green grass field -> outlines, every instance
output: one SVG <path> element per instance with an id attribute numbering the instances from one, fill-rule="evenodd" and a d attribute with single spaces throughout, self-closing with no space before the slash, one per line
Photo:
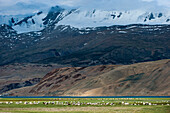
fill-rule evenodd
<path id="1" fill-rule="evenodd" d="M 0 113 L 170 113 L 170 98 L 0 98 Z"/>

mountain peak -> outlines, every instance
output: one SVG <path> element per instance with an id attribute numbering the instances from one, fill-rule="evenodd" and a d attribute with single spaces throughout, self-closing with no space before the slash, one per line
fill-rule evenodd
<path id="1" fill-rule="evenodd" d="M 170 12 L 153 12 L 142 10 L 115 10 L 107 11 L 109 10 L 93 9 L 88 9 L 88 10 L 83 8 L 75 9 L 64 8 L 57 5 L 53 7 L 51 7 L 51 8 L 48 13 L 47 13 L 40 11 L 31 15 L 25 15 L 25 18 L 23 15 L 19 15 L 13 16 L 14 15 L 6 16 L 0 16 L 1 21 L 0 23 L 3 24 L 7 24 L 13 27 L 19 33 L 34 31 L 38 31 L 43 29 L 46 27 L 53 25 L 57 26 L 62 25 L 69 25 L 73 27 L 79 28 L 94 27 L 108 26 L 117 25 L 141 24 L 149 24 L 153 25 L 158 24 L 170 24 Z"/>
<path id="2" fill-rule="evenodd" d="M 51 8 L 49 12 L 60 12 L 64 10 L 64 8 L 61 8 L 61 7 L 57 5 L 58 6 L 52 7 Z"/>

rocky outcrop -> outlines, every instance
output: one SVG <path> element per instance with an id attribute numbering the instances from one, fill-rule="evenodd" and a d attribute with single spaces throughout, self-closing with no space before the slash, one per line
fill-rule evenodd
<path id="1" fill-rule="evenodd" d="M 47 73 L 51 70 L 61 67 L 63 67 L 63 66 L 55 64 L 24 64 L 20 64 L 16 63 L 16 64 L 7 65 L 3 66 L 0 66 L 0 94 L 4 93 L 11 90 L 19 88 L 31 86 L 36 84 L 39 83 L 40 79 Z"/>
<path id="2" fill-rule="evenodd" d="M 34 79 L 27 80 L 23 82 L 17 82 L 8 84 L 4 86 L 0 89 L 0 94 L 1 94 L 10 90 L 11 90 L 24 87 L 31 86 L 36 84 L 40 82 L 41 78 L 32 78 Z"/>

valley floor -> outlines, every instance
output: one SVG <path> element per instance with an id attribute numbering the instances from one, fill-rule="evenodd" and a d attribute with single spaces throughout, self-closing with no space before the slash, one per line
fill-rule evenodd
<path id="1" fill-rule="evenodd" d="M 146 106 L 132 107 L 128 107 L 124 106 L 126 107 L 70 107 L 72 108 L 68 107 L 64 107 L 52 108 L 0 108 L 0 113 L 169 113 L 170 111 L 170 107 L 160 106 L 154 107 L 156 106 L 148 106 L 150 107 Z"/>
<path id="2" fill-rule="evenodd" d="M 2 98 L 1 100 L 0 98 L 0 113 L 169 113 L 170 111 L 170 99 L 168 98 L 54 98 L 50 99 L 44 98 L 39 99 L 27 98 L 22 98 L 24 99 L 18 98 L 5 98 L 7 99 Z M 78 105 L 76 104 L 80 103 L 83 105 Z M 146 105 L 146 103 L 150 103 L 150 105 Z M 85 103 L 90 103 L 86 106 Z M 92 105 L 96 103 L 99 105 Z M 129 103 L 126 106 L 125 103 Z M 42 103 L 47 103 L 49 104 L 44 104 Z M 37 104 L 34 103 L 39 103 Z"/>

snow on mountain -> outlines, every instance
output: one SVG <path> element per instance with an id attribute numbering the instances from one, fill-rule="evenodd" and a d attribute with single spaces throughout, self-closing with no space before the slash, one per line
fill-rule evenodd
<path id="1" fill-rule="evenodd" d="M 68 15 L 72 13 L 75 9 L 69 9 L 67 10 L 62 8 L 58 6 L 55 6 L 50 9 L 48 13 L 45 13 L 41 11 L 37 13 L 28 14 L 22 15 L 0 15 L 0 24 L 6 24 L 10 26 L 18 32 L 16 33 L 21 33 L 35 31 L 39 31 L 45 28 L 46 27 L 59 22 L 60 21 Z"/>
<path id="2" fill-rule="evenodd" d="M 39 14 L 37 14 L 33 16 L 30 16 L 30 18 L 28 18 L 29 16 L 26 18 L 25 18 L 18 23 L 13 26 L 13 30 L 14 28 L 17 32 L 18 30 L 18 33 L 28 32 L 33 31 L 39 31 L 43 29 L 44 29 L 43 20 L 41 19 L 45 18 L 46 14 L 42 13 L 42 14 L 37 15 Z"/>
<path id="3" fill-rule="evenodd" d="M 170 24 L 170 11 L 162 12 L 153 12 L 142 10 L 128 10 L 130 11 L 116 10 L 111 11 L 95 9 L 91 10 L 84 9 L 78 8 L 80 9 L 65 9 L 59 6 L 55 6 L 50 9 L 48 13 L 40 11 L 41 12 L 36 13 L 21 15 L 0 15 L 0 24 L 6 24 L 10 26 L 18 32 L 16 33 L 21 33 L 33 31 L 39 31 L 51 25 L 55 25 L 56 27 L 60 25 L 69 25 L 73 27 L 79 28 L 94 27 L 107 26 L 118 25 L 139 24 L 152 24 L 150 25 L 159 24 Z"/>
<path id="4" fill-rule="evenodd" d="M 74 11 L 76 9 L 71 9 L 67 10 L 58 6 L 54 6 L 56 7 L 52 7 L 51 10 L 50 10 L 45 18 L 43 18 L 44 23 L 43 24 L 47 26 L 50 25 L 55 24 L 53 23 L 57 23 L 63 19 Z"/>
<path id="5" fill-rule="evenodd" d="M 139 10 L 125 11 L 110 11 L 94 10 L 90 11 L 82 10 L 78 9 L 71 14 L 66 17 L 58 23 L 55 25 L 70 25 L 78 28 L 91 27 L 108 26 L 115 25 L 119 25 L 136 24 L 170 24 L 170 12 L 163 13 L 161 12 L 147 12 Z"/>
<path id="6" fill-rule="evenodd" d="M 19 33 L 34 31 L 38 31 L 43 29 L 44 27 L 43 28 L 43 23 L 42 19 L 47 15 L 41 12 L 39 12 L 34 14 L 18 15 L 8 15 L 2 16 L 1 14 L 0 19 L 0 24 L 6 24 L 10 26 L 14 29 Z"/>

